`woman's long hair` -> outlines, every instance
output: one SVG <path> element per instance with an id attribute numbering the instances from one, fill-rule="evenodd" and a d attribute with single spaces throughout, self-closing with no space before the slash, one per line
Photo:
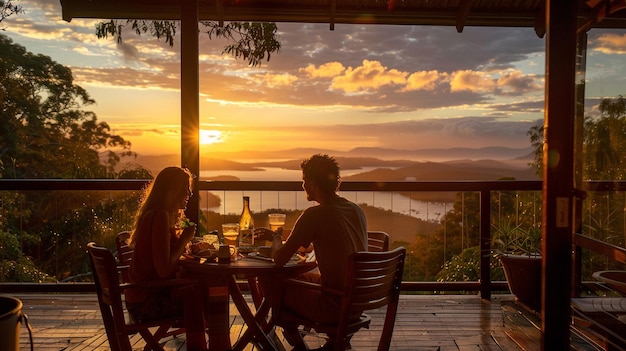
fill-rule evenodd
<path id="1" fill-rule="evenodd" d="M 189 170 L 185 168 L 175 167 L 166 167 L 143 190 L 143 194 L 134 222 L 130 245 L 134 246 L 136 239 L 136 231 L 142 219 L 147 212 L 156 209 L 162 209 L 168 211 L 171 216 L 175 216 L 177 221 L 184 217 L 184 211 L 178 207 L 181 193 L 188 190 L 191 186 L 193 181 L 193 176 Z"/>

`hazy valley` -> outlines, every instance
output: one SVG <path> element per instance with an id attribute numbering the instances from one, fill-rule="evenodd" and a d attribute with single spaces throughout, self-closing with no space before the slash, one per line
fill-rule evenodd
<path id="1" fill-rule="evenodd" d="M 229 171 L 251 171 L 264 172 L 266 168 L 293 170 L 298 170 L 302 160 L 316 153 L 325 153 L 335 156 L 342 170 L 350 170 L 351 176 L 344 175 L 344 180 L 367 181 L 405 181 L 409 180 L 424 181 L 473 180 L 495 180 L 503 178 L 510 178 L 520 180 L 539 180 L 534 170 L 528 166 L 532 159 L 532 148 L 519 149 L 500 147 L 491 147 L 478 149 L 466 148 L 409 150 L 397 150 L 377 148 L 358 148 L 345 152 L 321 149 L 293 149 L 273 152 L 251 151 L 232 153 L 206 153 L 201 156 L 201 171 L 218 171 L 225 176 L 229 176 Z M 139 155 L 133 162 L 140 164 L 155 174 L 163 167 L 180 164 L 179 155 Z"/>

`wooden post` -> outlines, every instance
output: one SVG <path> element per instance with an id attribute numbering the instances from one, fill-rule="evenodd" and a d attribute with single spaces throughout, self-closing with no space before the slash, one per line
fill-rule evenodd
<path id="1" fill-rule="evenodd" d="M 181 52 L 181 165 L 187 168 L 198 177 L 200 171 L 199 150 L 199 72 L 198 9 L 198 0 L 182 0 L 181 19 Z M 186 214 L 191 221 L 198 223 L 199 209 L 198 182 L 194 182 L 193 189 L 193 194 L 189 200 L 187 207 Z"/>
<path id="2" fill-rule="evenodd" d="M 546 79 L 543 164 L 543 218 L 542 317 L 542 350 L 569 350 L 570 299 L 572 256 L 573 170 L 575 99 L 576 33 L 576 11 L 578 2 L 569 0 L 546 0 Z"/>

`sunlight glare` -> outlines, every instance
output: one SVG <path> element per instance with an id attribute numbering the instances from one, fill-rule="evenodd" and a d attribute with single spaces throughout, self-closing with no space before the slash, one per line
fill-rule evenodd
<path id="1" fill-rule="evenodd" d="M 223 142 L 223 137 L 221 132 L 217 130 L 202 130 L 201 128 L 200 133 L 200 144 L 206 145 L 207 144 L 212 144 L 219 143 Z"/>

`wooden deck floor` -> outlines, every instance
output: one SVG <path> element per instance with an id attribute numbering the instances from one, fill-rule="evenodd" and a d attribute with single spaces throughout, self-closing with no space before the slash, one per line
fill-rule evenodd
<path id="1" fill-rule="evenodd" d="M 474 295 L 448 295 L 426 296 L 402 295 L 391 346 L 391 350 L 405 351 L 500 350 L 508 351 L 525 350 L 540 350 L 540 332 L 536 325 L 540 321 L 536 316 L 522 311 L 512 300 L 511 295 L 495 295 L 491 301 L 485 301 Z M 20 294 L 15 296 L 24 303 L 23 312 L 27 315 L 34 332 L 34 345 L 36 351 L 79 350 L 109 350 L 95 294 Z M 384 317 L 384 309 L 369 313 L 373 319 L 370 329 L 361 331 L 354 336 L 352 344 L 354 350 L 362 351 L 375 350 Z M 168 350 L 185 350 L 184 336 L 167 342 Z M 21 350 L 29 350 L 28 332 L 23 326 L 20 331 L 21 339 Z M 239 318 L 233 314 L 233 326 L 231 330 L 231 337 L 236 338 L 241 329 Z M 308 339 L 314 343 L 322 339 L 314 337 Z M 231 314 L 237 310 L 231 306 Z M 572 348 L 583 351 L 584 347 Z M 285 341 L 286 350 L 291 349 Z M 136 348 L 141 349 L 141 345 L 137 343 Z"/>

